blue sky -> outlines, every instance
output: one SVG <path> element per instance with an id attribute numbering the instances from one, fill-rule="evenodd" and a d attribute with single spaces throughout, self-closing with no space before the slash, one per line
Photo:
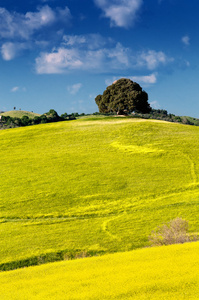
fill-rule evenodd
<path id="1" fill-rule="evenodd" d="M 129 78 L 139 83 L 148 94 L 150 103 L 153 108 L 165 109 L 177 115 L 188 115 L 199 118 L 199 40 L 198 36 L 199 28 L 199 0 L 188 1 L 176 0 L 25 0 L 1 0 L 0 7 L 0 110 L 10 110 L 14 108 L 42 113 L 54 109 L 60 114 L 67 112 L 91 113 L 98 110 L 94 100 L 97 95 L 102 93 L 113 81 L 122 77 Z"/>

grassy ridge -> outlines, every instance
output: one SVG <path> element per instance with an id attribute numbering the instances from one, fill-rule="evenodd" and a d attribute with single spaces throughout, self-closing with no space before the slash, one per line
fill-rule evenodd
<path id="1" fill-rule="evenodd" d="M 137 250 L 136 251 L 106 255 L 102 257 L 93 257 L 88 259 L 57 263 L 8 272 L 0 273 L 0 292 L 2 300 L 49 299 L 82 299 L 80 300 L 131 299 L 198 299 L 199 291 L 199 242 L 195 243 Z"/>
<path id="2" fill-rule="evenodd" d="M 12 110 L 14 111 L 9 111 L 1 113 L 1 115 L 5 116 L 9 116 L 13 118 L 15 117 L 18 118 L 22 118 L 23 116 L 27 116 L 32 119 L 36 116 L 40 116 L 40 114 L 35 113 L 27 111 L 17 110 Z"/>
<path id="3" fill-rule="evenodd" d="M 96 253 L 103 252 L 112 252 L 130 250 L 147 245 L 150 232 L 157 226 L 176 217 L 181 217 L 190 221 L 190 231 L 198 231 L 199 185 L 198 179 L 199 169 L 199 128 L 195 127 L 148 120 L 122 119 L 114 118 L 97 118 L 41 125 L 2 131 L 0 133 L 1 180 L 0 193 L 0 264 L 11 263 L 17 261 L 66 250 L 70 252 L 85 251 Z"/>

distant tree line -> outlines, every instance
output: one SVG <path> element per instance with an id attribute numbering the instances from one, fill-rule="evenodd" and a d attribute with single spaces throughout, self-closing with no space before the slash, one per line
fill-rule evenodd
<path id="1" fill-rule="evenodd" d="M 191 117 L 185 116 L 177 116 L 173 114 L 167 112 L 167 110 L 159 109 L 151 109 L 150 113 L 132 113 L 125 117 L 131 118 L 135 118 L 152 119 L 162 120 L 165 121 L 179 123 L 183 124 L 199 126 L 199 119 Z M 92 114 L 95 115 L 102 115 L 106 116 L 117 115 L 116 113 L 104 113 L 96 112 Z"/>
<path id="2" fill-rule="evenodd" d="M 21 118 L 6 116 L 2 115 L 1 117 L 0 124 L 0 128 L 2 129 L 19 127 L 40 124 L 55 122 L 70 120 L 75 120 L 77 117 L 85 115 L 83 114 L 85 113 L 80 114 L 76 113 L 73 113 L 69 114 L 65 113 L 60 116 L 58 114 L 54 109 L 50 109 L 49 112 L 45 113 L 44 114 L 40 116 L 36 116 L 33 118 L 29 118 L 28 116 L 24 116 Z"/>
<path id="3" fill-rule="evenodd" d="M 173 114 L 167 112 L 167 110 L 159 109 L 151 109 L 150 113 L 146 114 L 140 114 L 142 113 L 137 114 L 138 117 L 141 117 L 147 119 L 153 119 L 162 120 L 170 122 L 180 123 L 190 125 L 194 125 L 199 126 L 199 119 L 194 118 L 185 116 L 177 116 Z M 137 115 L 135 113 L 134 116 L 136 116 Z"/>
<path id="4" fill-rule="evenodd" d="M 86 115 L 83 113 L 79 114 L 78 112 L 69 114 L 65 113 L 60 116 L 58 114 L 54 109 L 52 109 L 40 116 L 36 116 L 33 118 L 29 118 L 28 116 L 24 116 L 21 118 L 6 116 L 2 115 L 0 121 L 0 129 L 4 129 L 11 128 L 41 124 L 54 122 L 74 120 L 77 118 Z M 180 123 L 183 124 L 199 126 L 199 119 L 185 116 L 177 116 L 173 114 L 167 112 L 167 110 L 159 109 L 151 109 L 149 113 L 142 113 L 136 112 L 126 115 L 127 118 L 134 118 L 153 119 L 162 120 L 170 122 Z M 91 115 L 101 115 L 108 116 L 117 115 L 117 112 L 110 112 L 104 113 L 96 112 Z"/>

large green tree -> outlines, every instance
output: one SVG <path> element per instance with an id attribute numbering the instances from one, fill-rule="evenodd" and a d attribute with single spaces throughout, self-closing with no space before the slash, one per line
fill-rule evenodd
<path id="1" fill-rule="evenodd" d="M 129 79 L 121 78 L 113 83 L 112 85 L 108 86 L 102 95 L 98 95 L 95 99 L 95 101 L 99 108 L 99 112 L 104 113 L 108 113 L 115 112 L 118 114 L 127 114 L 133 112 L 137 112 L 146 113 L 150 112 L 151 108 L 148 102 L 148 94 L 144 91 L 142 89 L 139 84 Z"/>

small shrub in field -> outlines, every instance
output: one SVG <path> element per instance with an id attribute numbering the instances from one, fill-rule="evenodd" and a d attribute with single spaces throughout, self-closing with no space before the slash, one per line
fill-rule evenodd
<path id="1" fill-rule="evenodd" d="M 176 218 L 168 223 L 158 227 L 156 230 L 152 231 L 151 235 L 149 236 L 149 240 L 152 246 L 164 245 L 168 245 L 182 243 L 199 240 L 198 239 L 198 235 L 190 235 L 188 232 L 188 221 L 184 220 L 181 218 Z"/>

